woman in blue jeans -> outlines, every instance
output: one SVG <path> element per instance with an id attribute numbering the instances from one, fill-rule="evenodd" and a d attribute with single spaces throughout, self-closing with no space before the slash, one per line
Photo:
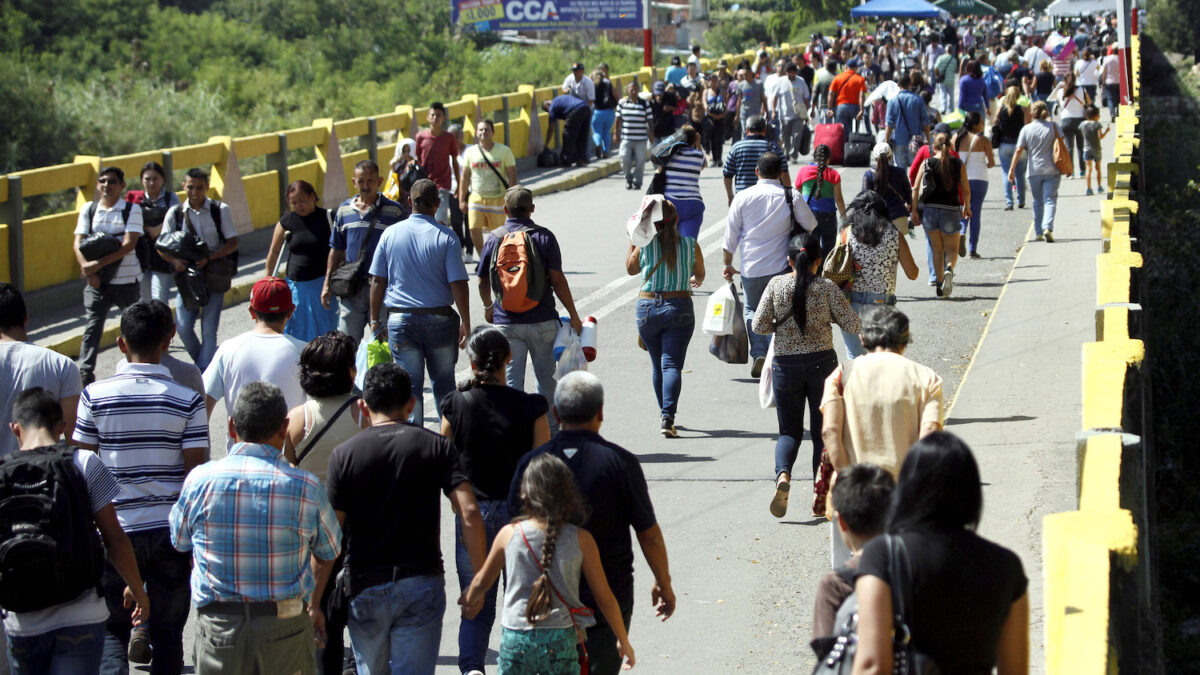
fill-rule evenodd
<path id="1" fill-rule="evenodd" d="M 662 435 L 667 438 L 676 438 L 675 420 L 681 388 L 681 374 L 695 322 L 691 291 L 702 284 L 705 274 L 702 252 L 694 237 L 681 235 L 678 229 L 678 216 L 670 201 L 662 200 L 663 219 L 655 223 L 656 234 L 648 244 L 640 249 L 631 244 L 627 253 L 626 268 L 629 275 L 641 275 L 641 282 L 636 312 L 637 331 L 652 362 L 652 381 L 660 411 Z"/>
<path id="2" fill-rule="evenodd" d="M 1019 105 L 1020 92 L 1016 86 L 1007 89 L 993 121 L 993 135 L 998 137 L 999 145 L 997 149 L 1003 173 L 1007 175 L 1012 166 L 1016 150 L 1016 145 L 1020 131 L 1028 121 L 1028 109 Z M 1016 185 L 1011 181 L 1005 181 L 1005 211 L 1011 211 L 1014 206 L 1014 189 L 1016 193 L 1019 208 L 1025 208 L 1026 200 L 1026 160 L 1022 159 L 1018 164 L 1014 173 L 1017 180 Z"/>
<path id="3" fill-rule="evenodd" d="M 971 191 L 964 162 L 954 156 L 948 134 L 936 133 L 933 140 L 932 154 L 920 167 L 914 183 L 911 218 L 914 226 L 923 226 L 928 236 L 935 275 L 936 297 L 948 297 L 952 294 L 961 228 L 960 219 L 969 219 L 971 215 Z"/>
<path id="4" fill-rule="evenodd" d="M 1050 112 L 1045 102 L 1037 101 L 1030 108 L 1032 121 L 1023 128 L 1018 137 L 1013 163 L 1008 170 L 1007 178 L 1010 183 L 1015 182 L 1018 163 L 1028 152 L 1028 180 L 1033 201 L 1033 221 L 1036 239 L 1054 243 L 1053 229 L 1057 198 L 1062 176 L 1054 162 L 1054 138 L 1063 136 L 1061 130 L 1050 118 Z"/>
<path id="5" fill-rule="evenodd" d="M 840 288 L 831 281 L 817 275 L 824 257 L 818 239 L 810 234 L 794 236 L 789 243 L 788 254 L 791 273 L 775 277 L 769 282 L 757 309 L 752 326 L 755 333 L 774 335 L 774 360 L 771 371 L 779 431 L 775 447 L 775 492 L 769 508 L 773 516 L 782 517 L 786 514 L 791 476 L 804 430 L 804 411 L 807 403 L 813 445 L 812 464 L 814 479 L 817 474 L 824 448 L 820 432 L 823 420 L 819 407 L 825 380 L 837 368 L 838 362 L 833 346 L 832 323 L 836 322 L 845 332 L 860 333 L 860 321 Z"/>
<path id="6" fill-rule="evenodd" d="M 854 311 L 861 319 L 870 308 L 882 305 L 894 306 L 896 302 L 895 289 L 898 266 L 903 267 L 906 277 L 915 281 L 920 272 L 905 238 L 889 219 L 889 206 L 880 194 L 872 190 L 863 190 L 847 207 L 848 234 L 847 245 L 858 269 L 848 290 L 848 298 Z M 848 358 L 853 359 L 866 353 L 859 335 L 842 330 L 842 334 Z M 907 178 L 897 167 L 891 167 L 897 170 L 907 190 Z M 881 165 L 888 161 L 885 155 L 878 159 Z M 888 148 L 885 143 L 880 150 Z"/>
<path id="7" fill-rule="evenodd" d="M 955 139 L 955 148 L 964 163 L 970 192 L 970 215 L 962 217 L 961 226 L 967 233 L 968 238 L 967 247 L 970 258 L 979 259 L 978 244 L 981 228 L 981 212 L 988 189 L 988 170 L 996 164 L 991 142 L 983 133 L 984 124 L 982 115 L 977 112 L 969 112 L 966 117 L 964 124 Z"/>
<path id="8" fill-rule="evenodd" d="M 471 333 L 466 349 L 473 377 L 444 398 L 442 404 L 441 433 L 453 441 L 460 454 L 464 471 L 473 487 L 484 523 L 488 550 L 500 529 L 510 522 L 507 504 L 509 490 L 517 462 L 524 454 L 548 441 L 550 436 L 547 418 L 549 404 L 541 394 L 524 392 L 506 385 L 506 366 L 511 359 L 509 343 L 500 331 L 490 326 L 481 326 Z M 493 585 L 486 594 L 482 609 L 473 618 L 460 621 L 458 663 L 461 674 L 484 672 L 484 661 L 496 613 L 497 585 Z M 461 517 L 456 515 L 456 566 L 461 591 L 469 586 L 475 574 L 463 539 Z"/>

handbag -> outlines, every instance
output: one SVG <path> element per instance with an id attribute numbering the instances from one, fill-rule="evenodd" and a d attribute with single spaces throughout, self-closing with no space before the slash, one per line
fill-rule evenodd
<path id="1" fill-rule="evenodd" d="M 721 361 L 732 364 L 744 364 L 749 362 L 749 340 L 745 321 L 735 319 L 744 315 L 744 306 L 742 302 L 741 294 L 737 292 L 736 288 L 731 281 L 728 286 L 733 295 L 734 305 L 732 328 L 732 333 L 725 335 L 714 335 L 709 346 L 709 351 Z"/>
<path id="2" fill-rule="evenodd" d="M 776 407 L 776 403 L 773 390 L 773 379 L 772 368 L 774 356 L 774 341 L 773 336 L 770 340 L 763 367 L 759 380 L 759 400 L 761 408 L 767 409 Z"/>
<path id="3" fill-rule="evenodd" d="M 1053 159 L 1056 167 L 1060 174 L 1067 175 L 1072 175 L 1074 169 L 1070 151 L 1065 142 L 1064 138 L 1060 132 L 1057 125 L 1054 125 L 1055 135 L 1053 149 Z"/>
<path id="4" fill-rule="evenodd" d="M 227 256 L 210 260 L 205 266 L 203 270 L 208 292 L 214 294 L 222 294 L 230 290 L 233 278 L 236 274 L 236 265 Z"/>
<path id="5" fill-rule="evenodd" d="M 860 268 L 854 260 L 853 255 L 848 244 L 849 227 L 842 229 L 840 234 L 836 239 L 834 247 L 826 259 L 822 269 L 822 276 L 832 281 L 840 287 L 846 288 L 853 282 L 855 273 Z"/>
<path id="6" fill-rule="evenodd" d="M 550 579 L 549 575 L 543 567 L 538 556 L 530 544 L 521 526 L 518 522 L 517 529 L 537 566 L 540 573 L 544 575 L 551 590 L 560 602 L 566 607 L 573 626 L 576 632 L 579 650 L 580 675 L 588 675 L 590 671 L 588 655 L 586 644 L 586 633 L 576 622 L 576 615 L 587 616 L 593 616 L 594 612 L 589 607 L 573 607 L 566 601 Z"/>
<path id="7" fill-rule="evenodd" d="M 907 619 L 907 608 L 912 606 L 911 577 L 906 549 L 901 538 L 888 534 L 883 534 L 888 546 L 889 572 L 893 609 L 895 613 L 893 635 L 893 674 L 898 675 L 940 675 L 941 669 L 929 656 L 920 651 L 913 645 Z M 838 611 L 838 627 L 829 650 L 820 659 L 813 671 L 813 675 L 850 675 L 858 646 L 857 630 L 859 617 L 857 595 L 851 593 Z"/>
<path id="8" fill-rule="evenodd" d="M 377 230 L 376 225 L 380 207 L 378 203 L 370 211 L 367 218 L 369 230 L 367 239 L 360 248 L 358 258 L 353 262 L 344 262 L 330 275 L 329 287 L 332 294 L 341 298 L 352 298 L 360 294 L 366 283 L 366 271 L 371 262 L 365 254 L 372 246 L 372 237 L 375 237 Z"/>

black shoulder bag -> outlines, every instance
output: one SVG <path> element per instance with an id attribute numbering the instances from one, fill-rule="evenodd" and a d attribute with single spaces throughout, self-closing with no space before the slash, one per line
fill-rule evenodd
<path id="1" fill-rule="evenodd" d="M 93 222 L 97 208 L 97 204 L 94 200 L 89 207 L 86 216 L 88 224 L 88 234 L 81 239 L 79 246 L 79 251 L 88 262 L 98 260 L 119 250 L 122 245 L 122 239 L 113 235 L 93 230 Z M 123 258 L 100 269 L 97 273 L 103 286 L 107 284 L 115 277 Z M 127 225 L 130 214 L 134 205 L 130 202 L 126 201 L 122 214 L 122 223 Z"/>
<path id="2" fill-rule="evenodd" d="M 369 212 L 367 218 L 369 232 L 360 249 L 357 258 L 354 262 L 345 262 L 330 274 L 329 287 L 332 294 L 341 298 L 349 298 L 356 297 L 364 289 L 366 282 L 366 273 L 370 266 L 370 258 L 367 254 L 374 244 L 380 207 L 379 201 Z"/>

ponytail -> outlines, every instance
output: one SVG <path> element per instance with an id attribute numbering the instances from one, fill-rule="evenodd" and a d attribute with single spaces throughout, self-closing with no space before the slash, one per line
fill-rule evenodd
<path id="1" fill-rule="evenodd" d="M 528 623 L 534 625 L 548 618 L 552 610 L 552 583 L 549 576 L 549 572 L 553 567 L 557 541 L 561 529 L 562 523 L 547 521 L 540 558 L 541 573 L 532 585 L 529 598 L 527 603 L 525 616 Z"/>
<path id="2" fill-rule="evenodd" d="M 952 160 L 949 145 L 949 139 L 946 133 L 935 134 L 932 150 L 939 153 L 938 159 L 939 163 L 938 169 L 940 186 L 946 190 L 951 190 L 955 187 Z"/>
<path id="3" fill-rule="evenodd" d="M 668 268 L 674 268 L 678 259 L 678 254 L 680 235 L 678 229 L 678 217 L 674 204 L 664 198 L 662 204 L 663 218 L 655 223 L 662 259 Z"/>
<path id="4" fill-rule="evenodd" d="M 507 338 L 495 326 L 478 326 L 471 334 L 466 347 L 467 356 L 472 367 L 472 377 L 459 385 L 459 391 L 467 391 L 488 381 L 494 373 L 505 367 L 511 351 Z"/>
<path id="5" fill-rule="evenodd" d="M 824 174 L 828 167 L 831 157 L 831 149 L 826 145 L 822 144 L 817 146 L 812 156 L 817 163 L 817 173 L 813 191 L 810 194 L 810 199 L 819 199 L 823 188 L 824 178 Z"/>
<path id="6" fill-rule="evenodd" d="M 792 300 L 792 316 L 801 334 L 805 333 L 807 322 L 807 294 L 812 282 L 816 277 L 811 268 L 813 264 L 821 259 L 822 254 L 818 239 L 810 234 L 804 233 L 795 236 L 789 241 L 788 256 L 795 271 L 795 284 Z"/>
<path id="7" fill-rule="evenodd" d="M 887 193 L 890 187 L 890 161 L 892 155 L 880 152 L 877 158 L 874 169 L 875 173 L 875 192 L 882 195 Z"/>

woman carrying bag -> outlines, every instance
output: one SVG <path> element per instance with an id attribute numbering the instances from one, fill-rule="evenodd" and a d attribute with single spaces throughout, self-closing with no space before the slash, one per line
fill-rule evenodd
<path id="1" fill-rule="evenodd" d="M 964 162 L 953 156 L 948 134 L 939 133 L 934 136 L 931 157 L 920 165 L 914 184 L 911 217 L 913 224 L 923 226 L 929 238 L 936 281 L 936 297 L 949 297 L 953 289 L 955 264 L 957 260 L 962 218 L 971 218 L 971 193 Z"/>
<path id="2" fill-rule="evenodd" d="M 1015 172 L 1023 156 L 1028 153 L 1028 181 L 1033 203 L 1033 221 L 1036 239 L 1054 243 L 1053 229 L 1058 192 L 1063 174 L 1055 164 L 1055 140 L 1063 137 L 1061 130 L 1052 120 L 1047 104 L 1043 101 L 1037 101 L 1030 108 L 1032 120 L 1019 133 L 1014 156 L 1006 178 L 1011 183 L 1015 182 L 1016 176 Z"/>
<path id="3" fill-rule="evenodd" d="M 694 237 L 681 235 L 676 210 L 671 201 L 663 200 L 662 205 L 663 219 L 654 223 L 656 232 L 648 244 L 640 248 L 631 243 L 626 258 L 626 269 L 629 275 L 640 275 L 641 283 L 636 311 L 638 335 L 652 361 L 652 381 L 660 411 L 662 436 L 675 439 L 678 435 L 674 424 L 682 385 L 681 374 L 695 323 L 691 289 L 697 288 L 703 283 L 705 272 L 702 252 Z"/>
<path id="4" fill-rule="evenodd" d="M 838 361 L 833 345 L 832 323 L 836 322 L 843 330 L 857 334 L 860 329 L 860 321 L 842 291 L 833 282 L 818 275 L 823 259 L 819 240 L 811 234 L 800 234 L 789 241 L 788 254 L 791 273 L 774 277 L 768 284 L 758 305 L 752 325 L 755 334 L 774 334 L 774 355 L 771 372 L 779 431 L 775 449 L 775 491 L 769 510 L 777 519 L 786 515 L 791 476 L 803 434 L 804 409 L 807 403 L 813 440 L 812 468 L 815 478 L 824 446 L 821 439 L 822 417 L 819 407 L 825 380 L 837 367 Z"/>

